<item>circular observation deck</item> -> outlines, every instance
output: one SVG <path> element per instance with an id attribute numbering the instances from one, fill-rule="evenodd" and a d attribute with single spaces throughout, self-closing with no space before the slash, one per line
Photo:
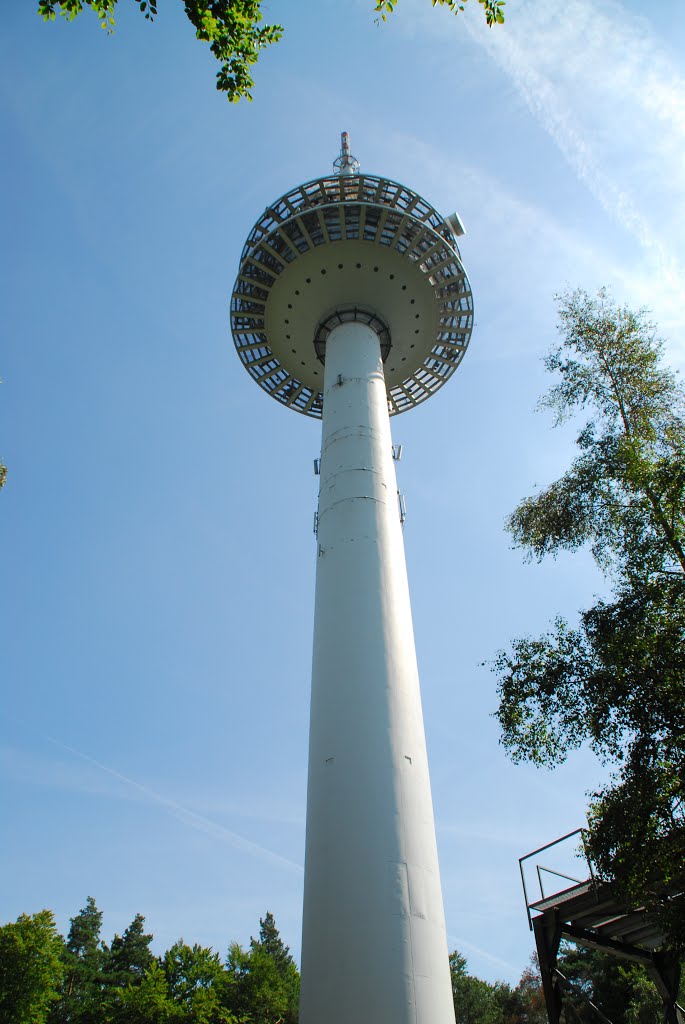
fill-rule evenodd
<path id="1" fill-rule="evenodd" d="M 236 349 L 247 371 L 270 396 L 307 416 L 322 417 L 325 338 L 338 322 L 357 319 L 372 325 L 380 335 L 390 415 L 401 413 L 432 396 L 456 370 L 469 343 L 473 324 L 472 294 L 451 226 L 423 198 L 404 186 L 388 179 L 362 173 L 319 178 L 295 188 L 268 207 L 252 230 L 245 244 L 231 302 L 231 325 Z"/>

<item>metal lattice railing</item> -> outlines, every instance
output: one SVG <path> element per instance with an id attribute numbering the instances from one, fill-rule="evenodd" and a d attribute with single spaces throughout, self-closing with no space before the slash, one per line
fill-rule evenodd
<path id="1" fill-rule="evenodd" d="M 321 417 L 322 392 L 303 383 L 283 366 L 270 347 L 264 318 L 271 289 L 285 268 L 307 252 L 343 241 L 362 241 L 390 249 L 414 263 L 429 280 L 439 312 L 438 327 L 429 355 L 401 381 L 388 389 L 389 413 L 399 413 L 430 397 L 451 376 L 459 364 L 469 342 L 473 325 L 473 303 L 470 287 L 452 229 L 430 204 L 406 187 L 388 179 L 367 175 L 323 177 L 297 187 L 267 208 L 250 233 L 244 248 L 231 302 L 231 322 L 236 349 L 244 365 L 255 381 L 280 402 L 308 415 Z"/>

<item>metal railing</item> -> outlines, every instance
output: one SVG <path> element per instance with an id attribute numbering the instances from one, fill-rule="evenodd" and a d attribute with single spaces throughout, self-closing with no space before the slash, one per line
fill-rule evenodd
<path id="1" fill-rule="evenodd" d="M 529 860 L 575 837 L 580 836 L 585 861 L 587 865 L 589 874 L 584 878 L 577 878 L 555 869 L 538 863 L 535 866 L 540 892 L 539 900 L 545 900 L 565 890 L 558 889 L 547 895 L 544 890 L 543 874 L 556 876 L 578 885 L 582 885 L 589 882 L 594 886 L 596 882 L 595 873 L 586 842 L 587 828 L 578 828 L 555 840 L 530 852 L 519 859 L 519 865 L 528 921 L 530 930 L 533 930 L 531 912 L 538 900 L 530 900 L 525 876 L 524 863 Z"/>

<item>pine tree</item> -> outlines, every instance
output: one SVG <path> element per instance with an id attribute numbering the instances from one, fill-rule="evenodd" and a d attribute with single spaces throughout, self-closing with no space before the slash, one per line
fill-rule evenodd
<path id="1" fill-rule="evenodd" d="M 238 1017 L 246 1016 L 255 1024 L 297 1024 L 299 999 L 299 973 L 287 946 L 282 942 L 272 913 L 268 912 L 260 922 L 259 939 L 251 938 L 249 951 L 245 951 L 236 942 L 230 946 L 226 963 L 225 1004 L 227 1009 Z"/>
<path id="2" fill-rule="evenodd" d="M 88 897 L 86 905 L 71 921 L 63 957 L 64 975 L 60 999 L 55 1005 L 49 1017 L 50 1024 L 102 1024 L 102 987 L 105 953 L 100 938 L 102 914 L 92 897 Z"/>
<path id="3" fill-rule="evenodd" d="M 267 911 L 264 918 L 260 918 L 260 926 L 259 939 L 251 938 L 250 943 L 252 951 L 259 949 L 270 956 L 279 967 L 285 969 L 295 964 L 288 948 L 284 943 L 276 926 L 274 915 Z"/>
<path id="4" fill-rule="evenodd" d="M 125 986 L 140 981 L 152 963 L 154 958 L 150 950 L 150 944 L 154 935 L 144 933 L 145 917 L 137 913 L 132 922 L 125 930 L 123 936 L 115 935 L 110 948 L 106 953 L 105 971 L 108 985 Z"/>

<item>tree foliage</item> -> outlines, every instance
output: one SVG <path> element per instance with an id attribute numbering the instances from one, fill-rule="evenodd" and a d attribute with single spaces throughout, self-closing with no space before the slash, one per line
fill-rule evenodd
<path id="1" fill-rule="evenodd" d="M 557 960 L 557 968 L 565 979 L 564 994 L 564 1018 L 577 1024 L 596 1024 L 600 1019 L 597 1009 L 613 1024 L 663 1024 L 663 1003 L 645 968 L 619 960 L 606 953 L 565 943 L 562 947 Z M 513 986 L 501 981 L 490 983 L 469 974 L 466 960 L 457 950 L 449 955 L 456 1024 L 547 1024 L 548 1019 L 537 959 L 533 957 L 529 966 L 525 968 L 517 985 Z"/>
<path id="2" fill-rule="evenodd" d="M 131 924 L 125 930 L 123 936 L 115 935 L 111 945 L 106 951 L 106 961 L 105 968 L 110 984 L 124 985 L 129 984 L 132 978 L 142 978 L 153 962 L 153 955 L 150 950 L 150 946 L 153 936 L 144 932 L 145 918 L 140 914 L 136 914 Z"/>
<path id="3" fill-rule="evenodd" d="M 144 931 L 144 918 L 138 913 L 121 937 L 115 936 L 109 947 L 100 937 L 102 915 L 92 898 L 72 920 L 67 942 L 58 934 L 52 913 L 46 910 L 0 928 L 0 1019 L 3 1024 L 49 1024 L 53 1021 L 92 1021 L 96 1024 L 297 1024 L 298 970 L 269 912 L 260 921 L 259 938 L 252 938 L 247 950 L 233 943 L 225 963 L 212 949 L 178 940 L 160 957 L 150 953 L 151 936 Z M 660 1024 L 661 1004 L 642 967 L 623 966 L 601 954 L 569 948 L 561 952 L 558 962 L 571 987 L 570 998 L 577 1024 L 591 1023 L 587 1010 L 588 996 L 617 1024 Z M 499 981 L 492 984 L 469 974 L 466 959 L 456 950 L 449 959 L 457 1024 L 547 1024 L 540 976 L 534 959 L 515 986 Z M 76 981 L 72 961 L 72 987 L 62 985 L 66 952 L 90 968 Z M 96 972 L 97 984 L 91 989 L 85 984 Z"/>
<path id="4" fill-rule="evenodd" d="M 45 1024 L 50 1006 L 59 996 L 59 989 L 63 970 L 62 961 L 63 940 L 57 931 L 53 914 L 48 909 L 32 915 L 21 914 L 16 922 L 7 924 L 0 928 L 0 1020 L 5 1024 Z"/>
<path id="5" fill-rule="evenodd" d="M 643 966 L 622 961 L 604 952 L 567 943 L 561 950 L 557 965 L 566 982 L 564 1001 L 567 1019 L 574 1019 L 580 1024 L 597 1024 L 598 1016 L 592 1005 L 596 1007 L 614 1024 L 662 1024 L 664 1017 L 664 1006 L 656 988 Z M 679 1001 L 683 1001 L 682 986 Z"/>
<path id="6" fill-rule="evenodd" d="M 220 956 L 209 948 L 194 944 L 191 948 L 180 939 L 164 955 L 161 962 L 167 984 L 169 996 L 175 1007 L 179 1021 L 187 1021 L 196 1024 L 230 1024 L 235 1018 L 222 1003 L 223 988 L 222 981 L 224 974 Z"/>
<path id="7" fill-rule="evenodd" d="M 178 1010 L 170 997 L 168 981 L 159 962 L 153 961 L 138 985 L 132 984 L 119 993 L 118 1006 L 114 1014 L 114 1020 L 119 1024 L 177 1024 L 180 1018 Z"/>
<path id="8" fill-rule="evenodd" d="M 540 976 L 535 962 L 524 970 L 519 983 L 514 987 L 504 982 L 490 983 L 468 974 L 466 958 L 456 950 L 450 954 L 449 959 L 456 1024 L 548 1024 Z"/>
<path id="9" fill-rule="evenodd" d="M 506 523 L 515 543 L 536 559 L 588 546 L 613 589 L 612 597 L 581 612 L 574 627 L 558 617 L 544 636 L 519 638 L 497 656 L 493 665 L 499 676 L 499 717 L 503 743 L 513 758 L 550 766 L 563 762 L 569 751 L 587 742 L 604 763 L 614 766 L 610 783 L 590 796 L 590 850 L 601 875 L 614 881 L 625 897 L 660 912 L 674 945 L 685 950 L 685 897 L 681 894 L 685 856 L 685 521 L 685 398 L 676 376 L 663 362 L 663 346 L 645 312 L 616 306 L 603 291 L 595 298 L 578 291 L 559 297 L 561 343 L 546 358 L 546 368 L 559 378 L 540 404 L 553 411 L 558 424 L 579 413 L 586 416 L 576 440 L 579 453 L 561 479 L 521 502 Z"/>
<path id="10" fill-rule="evenodd" d="M 85 907 L 70 921 L 70 927 L 63 953 L 63 978 L 60 998 L 53 1007 L 50 1017 L 50 1024 L 98 1024 L 101 1014 L 102 979 L 105 962 L 105 953 L 100 937 L 102 914 L 92 897 L 88 897 Z"/>
<path id="11" fill-rule="evenodd" d="M 497 987 L 470 975 L 467 970 L 467 962 L 465 957 L 457 951 L 450 953 L 449 959 L 456 1024 L 497 1024 L 500 1018 L 498 1014 Z"/>
<path id="12" fill-rule="evenodd" d="M 227 1003 L 238 1016 L 246 1016 L 255 1024 L 297 1024 L 299 1000 L 299 973 L 287 946 L 283 942 L 278 931 L 272 914 L 268 911 L 264 919 L 260 919 L 260 932 L 259 939 L 252 938 L 247 951 L 235 943 L 230 946 L 226 962 L 228 999 Z"/>
<path id="13" fill-rule="evenodd" d="M 504 23 L 504 13 L 502 9 L 505 5 L 505 0 L 477 0 L 482 6 L 487 25 L 491 27 L 496 24 Z M 432 6 L 445 6 L 454 14 L 464 11 L 467 0 L 431 0 Z M 393 12 L 398 0 L 378 0 L 375 10 L 379 13 L 381 20 L 385 21 L 388 14 Z"/>
<path id="14" fill-rule="evenodd" d="M 216 86 L 232 102 L 252 99 L 251 90 L 254 86 L 252 70 L 263 50 L 280 39 L 284 30 L 281 25 L 262 25 L 261 0 L 182 0 L 185 12 L 195 31 L 196 39 L 209 44 L 211 52 L 221 65 L 216 77 Z M 38 12 L 45 21 L 54 20 L 58 13 L 71 21 L 86 8 L 90 8 L 99 20 L 101 27 L 110 33 L 115 28 L 115 11 L 118 0 L 38 0 Z M 483 7 L 487 24 L 491 26 L 504 21 L 504 0 L 477 0 Z M 146 19 L 153 20 L 158 14 L 158 0 L 134 0 Z M 375 9 L 383 22 L 394 8 L 396 0 L 377 0 Z M 449 7 L 455 13 L 464 9 L 465 0 L 431 0 L 433 6 L 442 5 Z"/>
<path id="15" fill-rule="evenodd" d="M 254 85 L 252 70 L 264 48 L 280 39 L 282 32 L 282 26 L 262 24 L 261 0 L 182 0 L 185 12 L 195 31 L 196 39 L 208 43 L 212 53 L 221 65 L 216 75 L 217 89 L 225 93 L 230 102 L 236 102 L 242 98 L 252 99 L 250 91 Z M 113 31 L 115 24 L 115 11 L 118 0 L 38 0 L 38 11 L 44 20 L 54 20 L 57 12 L 71 21 L 88 6 L 97 16 L 103 29 Z M 153 20 L 157 14 L 157 0 L 135 0 L 146 19 Z"/>

